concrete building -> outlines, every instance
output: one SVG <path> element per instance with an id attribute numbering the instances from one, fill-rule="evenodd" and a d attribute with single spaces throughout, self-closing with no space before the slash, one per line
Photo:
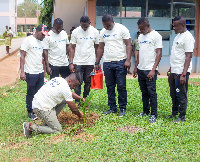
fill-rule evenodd
<path id="1" fill-rule="evenodd" d="M 23 18 L 17 17 L 17 32 L 26 32 L 26 28 L 29 32 L 33 32 L 34 27 L 38 26 L 37 25 L 37 18 L 25 18 L 27 19 Z"/>
<path id="2" fill-rule="evenodd" d="M 169 68 L 169 58 L 171 50 L 174 37 L 176 36 L 172 28 L 172 23 L 174 16 L 181 15 L 185 17 L 187 21 L 187 27 L 190 32 L 195 36 L 195 44 L 194 57 L 192 58 L 193 66 L 192 72 L 200 72 L 200 29 L 199 22 L 200 24 L 200 0 L 108 0 L 54 0 L 54 10 L 53 19 L 58 18 L 58 17 L 64 20 L 64 28 L 69 35 L 69 30 L 74 26 L 79 26 L 79 20 L 82 15 L 88 15 L 91 21 L 91 25 L 95 26 L 100 31 L 103 27 L 101 19 L 103 14 L 111 14 L 113 17 L 115 22 L 120 23 L 124 25 L 129 29 L 131 36 L 132 40 L 136 38 L 136 34 L 138 30 L 137 26 L 137 22 L 140 17 L 148 17 L 151 27 L 162 35 L 163 39 L 163 56 L 159 65 L 159 72 L 166 72 Z M 132 63 L 132 70 L 134 65 L 134 60 Z"/>
<path id="3" fill-rule="evenodd" d="M 17 30 L 16 17 L 17 19 L 17 0 L 0 0 L 0 35 L 2 35 L 5 31 L 6 28 L 5 27 L 6 25 L 10 27 L 13 31 L 14 32 L 18 31 Z"/>

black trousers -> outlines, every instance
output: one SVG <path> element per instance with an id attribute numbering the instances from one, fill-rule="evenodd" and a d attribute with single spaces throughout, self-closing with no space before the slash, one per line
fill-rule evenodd
<path id="1" fill-rule="evenodd" d="M 147 77 L 148 73 L 149 75 L 150 70 L 141 70 L 137 69 L 138 76 L 138 80 L 142 94 L 143 107 L 143 111 L 147 114 L 149 114 L 150 112 L 150 108 L 151 106 L 151 115 L 153 115 L 157 116 L 157 100 L 156 85 L 157 75 L 158 71 L 156 69 L 154 78 L 151 82 Z"/>
<path id="2" fill-rule="evenodd" d="M 69 68 L 69 66 L 54 66 L 50 64 L 49 65 L 52 71 L 52 75 L 50 75 L 50 79 L 57 77 L 59 77 L 59 73 L 63 79 L 64 78 L 65 78 L 71 74 Z"/>
<path id="3" fill-rule="evenodd" d="M 126 78 L 127 70 L 124 66 L 126 59 L 123 59 L 125 60 L 106 62 L 104 62 L 103 67 L 107 89 L 108 99 L 108 105 L 111 109 L 115 109 L 117 108 L 116 101 L 115 96 L 116 98 L 115 88 L 117 84 L 118 98 L 118 102 L 120 109 L 126 109 L 127 101 L 127 97 L 126 82 Z"/>
<path id="4" fill-rule="evenodd" d="M 79 85 L 75 87 L 75 93 L 80 96 L 81 92 L 81 86 L 83 82 L 83 80 L 85 85 L 84 86 L 83 98 L 85 98 L 89 95 L 91 83 L 91 79 L 90 74 L 93 70 L 94 69 L 94 65 L 76 65 L 74 66 L 75 70 L 75 74 L 76 72 L 80 77 L 80 81 Z M 78 102 L 80 101 L 75 101 Z"/>
<path id="5" fill-rule="evenodd" d="M 24 73 L 26 74 L 27 89 L 26 100 L 26 106 L 28 113 L 31 113 L 33 111 L 32 108 L 32 101 L 34 96 L 41 87 L 43 86 L 44 82 L 44 71 L 43 73 L 35 74 Z"/>
<path id="6" fill-rule="evenodd" d="M 170 95 L 172 99 L 172 115 L 178 115 L 179 112 L 179 117 L 182 117 L 186 115 L 187 104 L 188 100 L 187 100 L 188 82 L 190 73 L 187 73 L 186 76 L 186 83 L 184 84 L 180 84 L 180 78 L 181 74 L 179 74 L 171 73 L 168 79 L 170 88 Z"/>

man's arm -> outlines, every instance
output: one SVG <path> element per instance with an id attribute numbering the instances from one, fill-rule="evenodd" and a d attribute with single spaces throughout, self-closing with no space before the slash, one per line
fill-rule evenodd
<path id="1" fill-rule="evenodd" d="M 43 49 L 43 57 L 45 62 L 47 74 L 52 75 L 52 71 L 50 67 L 49 68 L 48 55 L 48 50 L 47 49 Z"/>
<path id="2" fill-rule="evenodd" d="M 69 105 L 68 106 L 72 112 L 72 113 L 76 115 L 80 118 L 83 118 L 83 116 L 78 109 L 73 101 L 67 101 L 65 102 Z"/>
<path id="3" fill-rule="evenodd" d="M 156 55 L 157 53 L 156 57 L 155 62 L 152 69 L 147 76 L 149 80 L 149 81 L 153 80 L 155 73 L 155 71 L 161 59 L 162 55 L 162 48 L 157 48 L 156 51 Z"/>
<path id="4" fill-rule="evenodd" d="M 137 59 L 135 63 L 135 67 L 133 73 L 133 77 L 136 78 L 137 76 L 137 67 L 139 63 L 139 53 L 138 51 L 137 58 Z"/>
<path id="5" fill-rule="evenodd" d="M 95 51 L 95 55 L 97 59 L 97 53 L 99 45 L 100 44 L 94 44 Z"/>
<path id="6" fill-rule="evenodd" d="M 123 40 L 126 46 L 126 50 L 127 58 L 124 64 L 125 68 L 129 68 L 131 65 L 131 60 L 130 62 L 131 58 L 132 48 L 131 43 L 131 39 L 125 39 Z"/>
<path id="7" fill-rule="evenodd" d="M 181 84 L 185 84 L 186 82 L 186 75 L 188 68 L 189 68 L 192 56 L 192 52 L 185 52 L 186 57 L 184 65 L 184 68 L 181 76 L 180 77 L 180 82 Z"/>
<path id="8" fill-rule="evenodd" d="M 78 100 L 83 100 L 81 101 L 85 102 L 85 99 L 78 95 L 74 92 L 72 92 L 72 95 L 73 99 Z"/>
<path id="9" fill-rule="evenodd" d="M 74 71 L 75 71 L 73 63 L 73 59 L 74 57 L 76 44 L 71 44 L 70 52 L 69 57 L 69 61 L 70 63 L 69 68 L 72 74 Z"/>
<path id="10" fill-rule="evenodd" d="M 24 81 L 26 80 L 26 76 L 24 71 L 24 67 L 25 61 L 26 51 L 22 50 L 19 52 L 21 53 L 20 62 L 20 67 L 21 71 L 20 75 L 20 79 Z"/>
<path id="11" fill-rule="evenodd" d="M 70 56 L 70 50 L 71 46 L 68 44 L 66 44 L 67 55 Z"/>
<path id="12" fill-rule="evenodd" d="M 105 43 L 103 42 L 99 42 L 98 50 L 97 51 L 97 55 L 96 62 L 98 65 L 95 64 L 95 68 L 93 69 L 98 70 L 100 67 L 100 61 L 103 55 Z"/>

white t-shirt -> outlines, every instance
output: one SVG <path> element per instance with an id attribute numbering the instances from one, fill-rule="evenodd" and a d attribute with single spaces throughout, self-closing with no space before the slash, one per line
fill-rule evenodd
<path id="1" fill-rule="evenodd" d="M 33 108 L 37 108 L 41 110 L 47 111 L 53 108 L 58 104 L 59 104 L 64 100 L 69 101 L 73 101 L 72 94 L 71 90 L 67 82 L 64 78 L 60 77 L 56 77 L 52 79 L 40 88 L 40 90 L 35 94 L 32 102 Z"/>
<path id="2" fill-rule="evenodd" d="M 142 34 L 140 34 L 138 38 L 139 48 L 139 60 L 138 69 L 143 70 L 152 70 L 153 66 L 155 62 L 156 56 L 157 55 L 156 50 L 157 48 L 161 48 L 163 47 L 162 42 L 162 37 L 157 31 L 153 30 L 149 33 L 144 35 Z"/>
<path id="3" fill-rule="evenodd" d="M 112 30 L 106 30 L 104 27 L 100 32 L 100 41 L 98 42 L 103 42 L 105 43 L 104 50 L 104 62 L 119 61 L 127 58 L 126 51 L 126 46 L 123 40 L 126 39 L 131 39 L 129 31 L 126 27 L 121 24 L 117 23 L 116 22 Z"/>
<path id="4" fill-rule="evenodd" d="M 68 36 L 66 32 L 63 30 L 58 34 L 54 33 L 52 30 L 47 33 L 51 36 L 46 36 L 44 40 L 44 49 L 48 49 L 48 59 L 50 64 L 54 66 L 68 66 L 69 64 L 68 59 L 66 53 L 66 44 L 69 44 Z"/>
<path id="5" fill-rule="evenodd" d="M 74 64 L 81 65 L 94 65 L 95 63 L 95 51 L 94 44 L 99 44 L 99 33 L 97 29 L 92 26 L 90 26 L 85 32 L 80 26 L 74 30 L 73 31 L 71 36 L 71 40 L 70 43 L 72 44 L 76 44 L 75 53 L 73 61 Z"/>
<path id="6" fill-rule="evenodd" d="M 194 38 L 190 32 L 188 31 L 185 32 L 181 34 L 179 33 L 175 38 L 173 42 L 173 44 L 170 59 L 171 69 L 171 73 L 182 74 L 184 67 L 184 65 L 186 57 L 185 52 L 193 52 L 194 46 L 194 42 L 195 42 Z M 192 61 L 191 59 L 190 65 L 187 71 L 191 73 L 192 67 Z"/>
<path id="7" fill-rule="evenodd" d="M 43 42 L 37 39 L 32 35 L 26 38 L 25 38 L 21 46 L 21 50 L 25 51 L 26 53 L 25 59 L 24 72 L 31 74 L 38 74 L 43 72 L 44 71 L 43 68 L 42 60 L 43 46 Z"/>

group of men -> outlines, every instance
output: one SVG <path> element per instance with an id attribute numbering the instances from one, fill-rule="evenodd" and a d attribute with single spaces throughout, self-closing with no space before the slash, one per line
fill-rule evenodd
<path id="1" fill-rule="evenodd" d="M 36 125 L 26 122 L 24 124 L 24 133 L 28 138 L 32 131 L 43 133 L 51 133 L 60 132 L 62 128 L 56 117 L 65 105 L 67 103 L 70 109 L 81 119 L 82 115 L 73 101 L 73 98 L 79 105 L 80 99 L 84 101 L 90 90 L 90 73 L 94 70 L 101 68 L 100 63 L 101 58 L 103 57 L 103 68 L 107 90 L 109 110 L 105 111 L 103 114 L 117 113 L 117 109 L 115 88 L 117 84 L 119 111 L 119 117 L 124 116 L 126 112 L 127 100 L 126 80 L 127 70 L 131 65 L 131 61 L 132 49 L 130 32 L 124 25 L 114 22 L 111 15 L 105 14 L 102 18 L 102 23 L 104 27 L 99 33 L 97 29 L 90 25 L 90 20 L 88 16 L 82 16 L 80 20 L 80 26 L 72 31 L 70 43 L 69 42 L 67 34 L 63 29 L 63 21 L 59 18 L 55 19 L 52 30 L 47 33 L 47 28 L 44 24 L 38 26 L 34 35 L 26 38 L 21 47 L 21 57 L 20 61 L 21 73 L 20 78 L 27 81 L 27 89 L 26 104 L 29 117 L 34 120 L 37 116 L 44 120 L 45 126 Z M 137 77 L 142 94 L 143 107 L 143 111 L 139 116 L 149 115 L 151 106 L 151 114 L 149 122 L 154 123 L 157 119 L 157 95 L 156 90 L 157 68 L 162 56 L 162 36 L 156 31 L 151 28 L 148 19 L 144 18 L 140 18 L 137 23 L 140 34 L 138 38 L 139 48 L 139 53 L 136 48 L 136 62 L 132 77 Z M 190 64 L 194 46 L 194 39 L 190 32 L 187 31 L 185 17 L 178 16 L 173 19 L 173 29 L 177 35 L 173 44 L 170 63 L 169 76 L 170 94 L 172 98 L 172 113 L 169 118 L 172 118 L 179 114 L 176 122 L 185 121 L 186 110 L 187 106 L 187 89 L 189 75 L 191 71 Z M 43 57 L 46 65 L 46 71 L 50 76 L 51 80 L 47 84 L 43 86 L 44 80 L 44 75 L 42 62 Z M 81 85 L 84 81 L 84 88 L 83 99 L 81 96 Z M 75 88 L 75 93 L 69 90 Z"/>

